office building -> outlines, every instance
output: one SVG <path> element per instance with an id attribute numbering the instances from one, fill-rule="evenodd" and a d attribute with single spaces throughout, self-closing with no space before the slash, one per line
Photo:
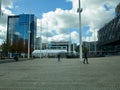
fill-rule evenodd
<path id="1" fill-rule="evenodd" d="M 41 47 L 42 43 L 41 45 L 42 41 L 41 37 L 37 37 L 36 40 L 36 42 L 35 49 L 39 50 L 43 47 Z"/>
<path id="2" fill-rule="evenodd" d="M 66 42 L 62 41 L 64 42 L 60 41 L 62 42 L 52 42 L 48 43 L 47 47 L 45 48 L 49 49 L 53 49 L 66 50 L 69 52 L 74 52 L 76 47 L 78 46 L 74 43 Z"/>
<path id="3" fill-rule="evenodd" d="M 103 25 L 105 26 L 101 28 L 98 32 L 98 44 L 101 49 L 101 51 L 104 53 L 102 54 L 107 54 L 111 55 L 116 54 L 114 55 L 119 54 L 120 54 L 120 15 L 117 16 L 105 25 Z"/>
<path id="4" fill-rule="evenodd" d="M 36 25 L 37 23 L 37 18 L 32 14 L 19 14 L 21 15 L 8 16 L 7 27 L 7 42 L 9 42 L 12 48 L 11 47 L 11 52 L 22 52 L 27 53 L 28 49 L 28 40 L 30 40 L 30 52 L 32 52 L 35 48 L 36 31 L 37 25 Z"/>

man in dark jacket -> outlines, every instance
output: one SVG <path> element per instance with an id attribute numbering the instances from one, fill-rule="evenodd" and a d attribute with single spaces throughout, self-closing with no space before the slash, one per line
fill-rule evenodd
<path id="1" fill-rule="evenodd" d="M 88 58 L 87 53 L 88 55 L 88 49 L 85 47 L 83 47 L 83 59 L 84 57 L 83 63 L 86 64 L 84 63 L 90 64 L 88 62 Z"/>
<path id="2" fill-rule="evenodd" d="M 14 55 L 14 60 L 17 61 L 18 61 L 18 57 L 16 53 Z"/>

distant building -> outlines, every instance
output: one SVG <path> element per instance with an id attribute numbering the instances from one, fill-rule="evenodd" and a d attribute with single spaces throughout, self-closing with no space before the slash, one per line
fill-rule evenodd
<path id="1" fill-rule="evenodd" d="M 53 49 L 66 50 L 69 52 L 71 52 L 75 51 L 75 49 L 77 45 L 75 43 L 65 42 L 50 42 L 47 46 L 48 49 Z"/>
<path id="2" fill-rule="evenodd" d="M 63 41 L 57 42 L 43 43 L 42 42 L 42 47 L 41 51 L 38 47 L 40 47 L 41 42 L 38 42 L 41 40 L 39 39 L 36 40 L 40 40 L 36 43 L 38 43 L 37 46 L 39 46 L 35 49 L 37 50 L 34 50 L 32 54 L 34 58 L 35 57 L 57 57 L 58 53 L 60 53 L 62 57 L 66 57 L 67 54 L 71 54 L 76 53 L 75 50 L 77 46 L 76 43 L 64 42 Z"/>
<path id="3" fill-rule="evenodd" d="M 41 37 L 38 37 L 36 38 L 35 49 L 40 50 L 41 49 L 41 45 L 42 41 Z"/>
<path id="4" fill-rule="evenodd" d="M 62 49 L 67 50 L 67 48 L 69 44 L 69 42 L 52 42 L 48 44 L 48 48 L 51 49 Z"/>
<path id="5" fill-rule="evenodd" d="M 86 42 L 85 40 L 83 43 L 83 48 L 84 46 L 89 50 L 88 54 L 90 55 L 87 55 L 91 57 L 92 56 L 100 56 L 101 52 L 98 46 L 98 41 Z"/>
<path id="6" fill-rule="evenodd" d="M 30 50 L 34 50 L 35 48 L 35 44 L 36 32 L 37 24 L 36 26 L 37 22 L 37 18 L 32 14 L 19 14 L 21 15 L 8 16 L 7 27 L 7 43 L 8 41 L 13 48 L 11 49 L 13 49 L 12 52 L 18 51 L 19 52 L 20 50 L 17 50 L 21 48 L 22 49 L 25 49 L 22 51 L 22 50 L 20 51 L 22 52 L 26 52 L 27 54 L 28 41 L 29 31 L 30 29 Z"/>
<path id="7" fill-rule="evenodd" d="M 99 42 L 96 41 L 88 42 L 84 41 L 83 44 L 83 46 L 87 47 L 89 50 L 89 52 L 93 52 L 98 51 L 97 47 L 97 43 Z M 95 47 L 95 45 L 96 45 L 96 46 Z"/>

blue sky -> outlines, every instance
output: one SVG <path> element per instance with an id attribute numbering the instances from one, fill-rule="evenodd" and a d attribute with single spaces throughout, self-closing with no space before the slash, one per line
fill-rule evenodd
<path id="1" fill-rule="evenodd" d="M 36 15 L 37 17 L 41 17 L 40 13 L 41 14 L 42 13 L 46 13 L 50 11 L 54 11 L 57 9 L 55 8 L 60 8 L 66 10 L 66 9 L 69 10 L 72 8 L 72 2 L 66 2 L 66 0 L 36 0 L 38 1 L 34 0 L 29 0 L 29 3 L 28 0 L 17 0 L 17 1 L 13 3 L 15 8 L 10 9 L 15 13 L 13 14 L 28 13 L 32 13 Z"/>
<path id="2" fill-rule="evenodd" d="M 4 15 L 3 14 L 0 18 L 0 44 L 5 40 L 7 31 L 7 17 L 8 15 L 12 15 L 27 14 L 32 13 L 33 15 L 34 13 L 37 18 L 37 36 L 39 36 L 41 35 L 43 40 L 44 41 L 68 41 L 71 34 L 71 36 L 72 42 L 77 43 L 79 43 L 79 28 L 78 13 L 76 12 L 78 8 L 78 0 L 4 0 L 0 0 L 0 2 L 2 1 L 2 11 Z M 107 23 L 115 17 L 115 8 L 118 3 L 120 3 L 120 1 L 118 0 L 81 0 L 81 6 L 83 9 L 82 14 L 81 12 L 82 32 L 82 40 L 85 41 L 93 41 L 97 40 L 97 31 L 104 26 L 105 23 Z M 40 31 L 40 29 L 42 27 L 43 32 L 42 36 Z M 44 36 L 47 35 L 49 36 Z"/>

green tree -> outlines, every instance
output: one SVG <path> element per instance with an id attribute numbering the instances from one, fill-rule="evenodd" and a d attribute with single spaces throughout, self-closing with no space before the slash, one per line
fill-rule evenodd
<path id="1" fill-rule="evenodd" d="M 1 46 L 2 52 L 7 55 L 9 51 L 10 53 L 11 51 L 11 47 L 10 42 L 4 42 Z"/>

